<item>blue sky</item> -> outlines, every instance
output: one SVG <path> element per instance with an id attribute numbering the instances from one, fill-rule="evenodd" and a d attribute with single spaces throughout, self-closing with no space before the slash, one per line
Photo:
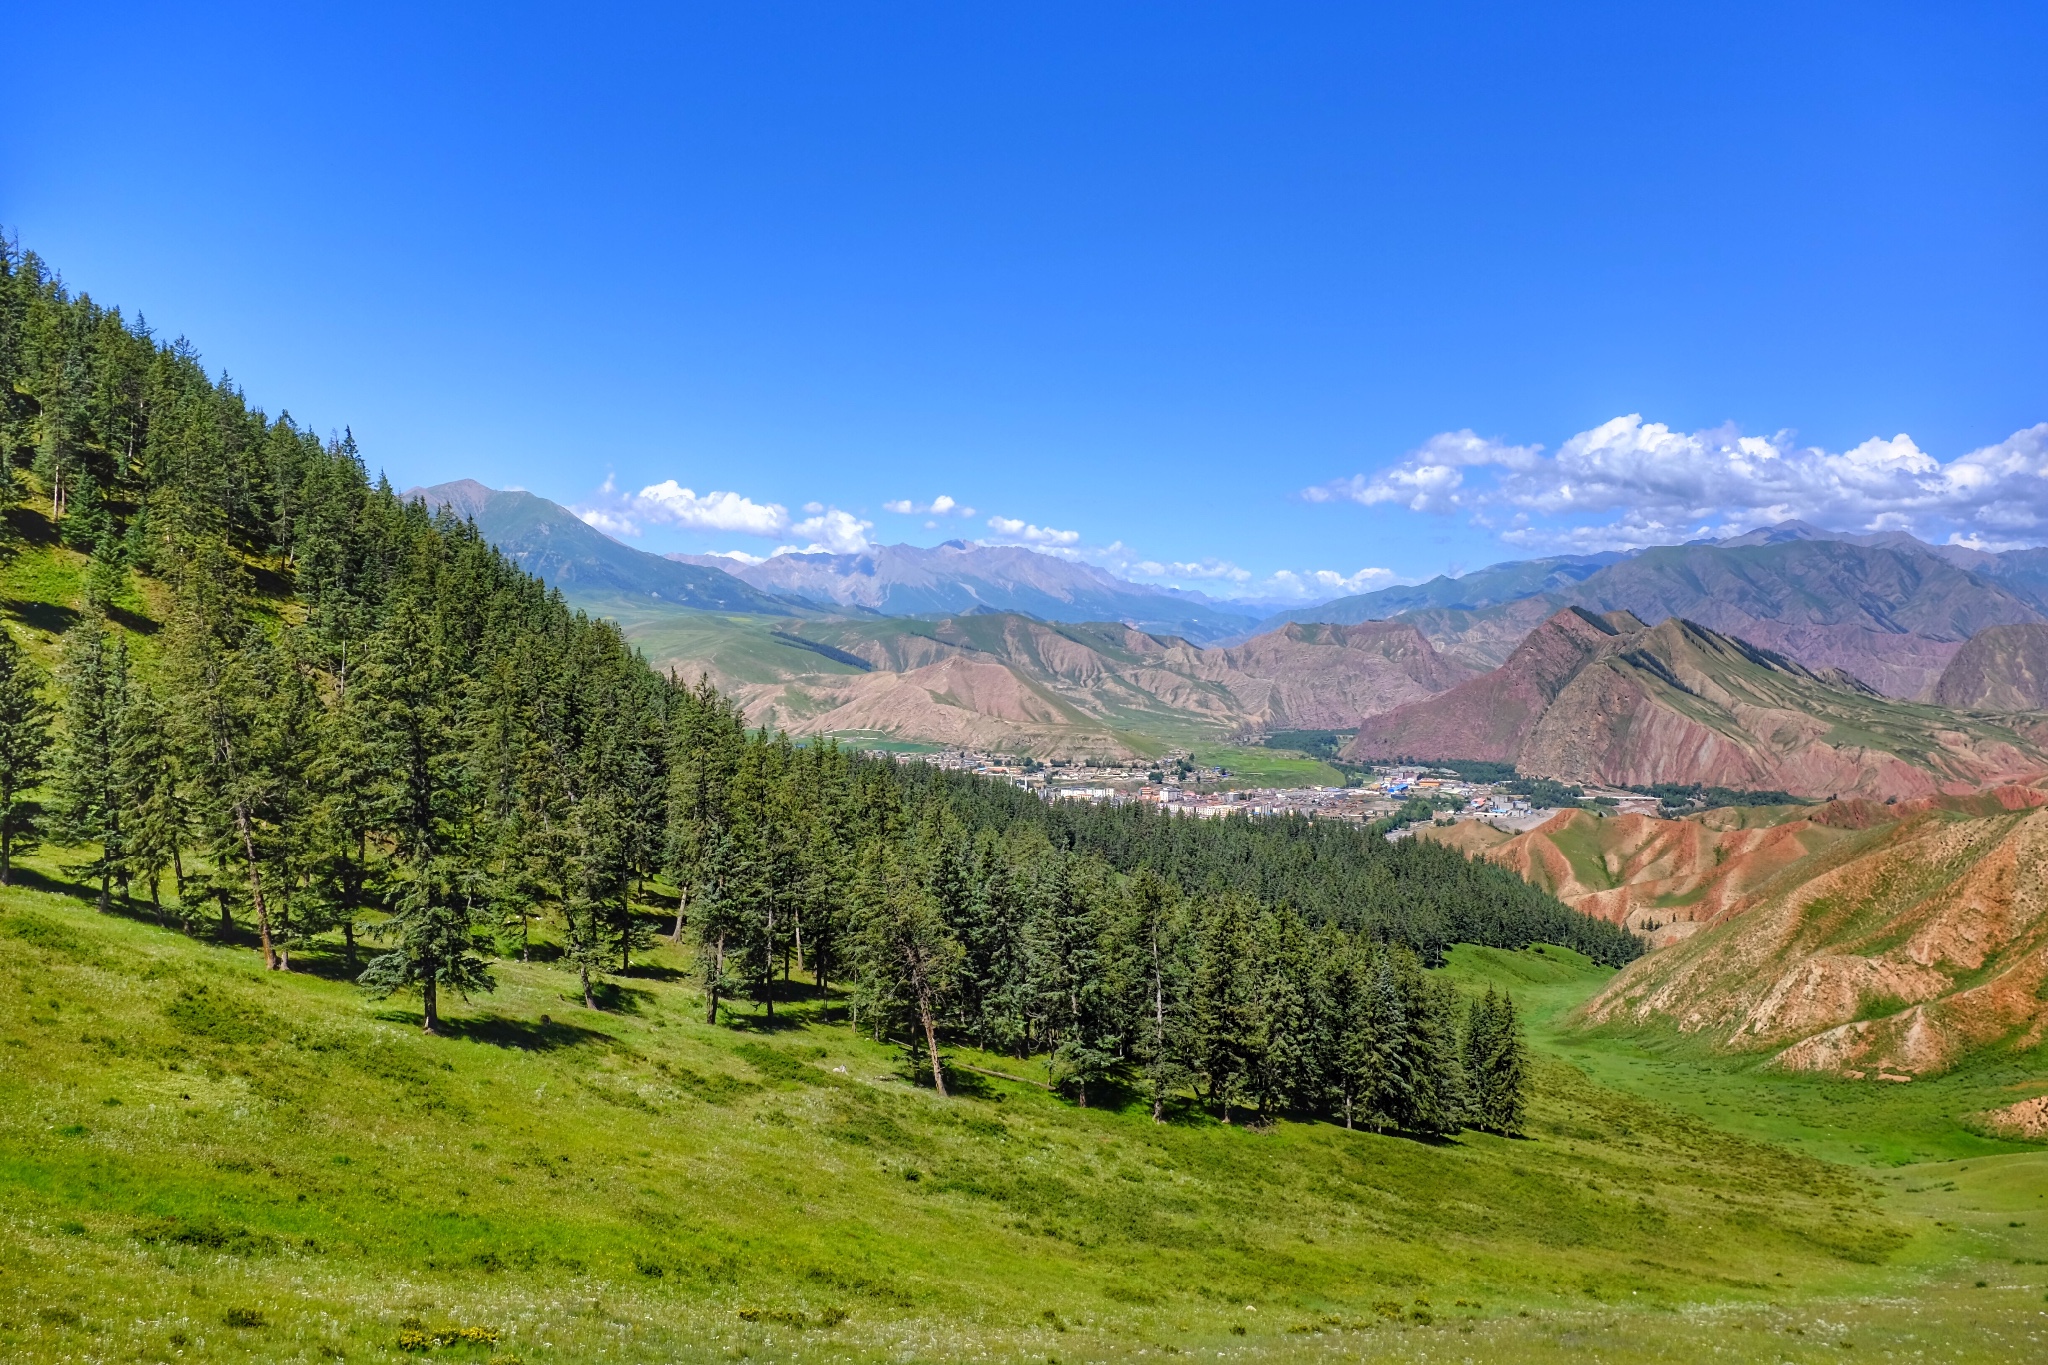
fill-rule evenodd
<path id="1" fill-rule="evenodd" d="M 1994 545 L 2048 541 L 2048 94 L 2048 10 L 2020 5 L 1415 6 L 763 5 L 705 7 L 173 6 L 33 6 L 13 17 L 0 146 L 0 222 L 82 288 L 191 339 L 258 402 L 326 430 L 346 425 L 399 486 L 469 476 L 574 503 L 646 548 L 770 552 L 778 546 L 969 537 L 1031 541 L 1134 573 L 1229 593 L 1317 595 L 1542 552 L 1664 540 L 1791 515 Z"/>

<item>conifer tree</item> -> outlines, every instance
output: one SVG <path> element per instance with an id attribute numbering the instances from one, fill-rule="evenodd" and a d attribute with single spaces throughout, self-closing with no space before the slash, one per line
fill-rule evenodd
<path id="1" fill-rule="evenodd" d="M 1057 1085 L 1072 1090 L 1082 1108 L 1087 1106 L 1088 1085 L 1105 1077 L 1115 1064 L 1102 952 L 1104 924 L 1099 897 L 1078 882 L 1069 860 L 1057 855 L 1047 861 L 1036 889 L 1036 904 L 1024 931 L 1032 1004 L 1051 1052 L 1048 1067 Z"/>
<path id="2" fill-rule="evenodd" d="M 164 918 L 160 883 L 166 868 L 177 875 L 182 908 L 182 851 L 186 836 L 186 818 L 169 733 L 167 709 L 151 686 L 137 685 L 125 716 L 121 736 L 120 770 L 126 822 L 129 871 L 147 886 L 152 910 L 160 923 Z"/>
<path id="3" fill-rule="evenodd" d="M 1325 1098 L 1335 1103 L 1347 1130 L 1354 1128 L 1358 1112 L 1371 1098 L 1376 1066 L 1375 1045 L 1368 1019 L 1367 998 L 1372 985 L 1371 951 L 1350 935 L 1334 928 L 1325 930 L 1319 939 L 1313 989 L 1318 1070 Z"/>
<path id="4" fill-rule="evenodd" d="M 43 677 L 11 634 L 0 627 L 0 886 L 10 883 L 13 857 L 32 847 L 40 809 L 31 796 L 48 767 L 50 743 L 50 707 L 42 697 Z"/>
<path id="5" fill-rule="evenodd" d="M 1251 1061 L 1256 1052 L 1256 1003 L 1251 959 L 1252 935 L 1248 908 L 1242 898 L 1228 893 L 1204 901 L 1199 919 L 1191 1008 L 1195 1066 L 1207 1089 L 1209 1102 L 1219 1108 L 1223 1122 L 1230 1123 L 1232 1109 L 1241 1105 L 1249 1088 Z"/>
<path id="6" fill-rule="evenodd" d="M 1189 1072 L 1186 1009 L 1185 945 L 1180 903 L 1170 886 L 1145 866 L 1132 879 L 1129 891 L 1133 945 L 1137 953 L 1142 994 L 1138 1004 L 1137 1057 L 1142 1064 L 1151 1090 L 1151 1110 L 1154 1123 L 1164 1122 L 1166 1095 L 1185 1082 Z"/>
<path id="7" fill-rule="evenodd" d="M 876 1009 L 884 1012 L 892 1005 L 904 1015 L 913 1055 L 921 1042 L 937 1093 L 948 1094 L 938 1036 L 939 1017 L 956 990 L 962 952 L 932 891 L 931 867 L 918 867 L 915 859 L 876 860 L 871 863 L 864 881 L 859 938 L 863 979 Z"/>
<path id="8" fill-rule="evenodd" d="M 477 913 L 473 887 L 456 859 L 436 856 L 423 863 L 410 863 L 403 867 L 389 919 L 378 926 L 378 934 L 393 946 L 370 962 L 358 979 L 380 997 L 414 985 L 422 991 L 423 1032 L 432 1036 L 440 1031 L 440 991 L 450 988 L 466 999 L 473 992 L 493 991 L 496 983 L 474 942 Z"/>
<path id="9" fill-rule="evenodd" d="M 1485 995 L 1474 999 L 1469 1006 L 1463 1049 L 1465 1071 L 1470 1092 L 1471 1115 L 1475 1126 L 1504 1135 L 1520 1132 L 1526 1105 L 1527 1060 L 1512 998 L 1489 987 Z"/>
<path id="10" fill-rule="evenodd" d="M 97 853 L 77 870 L 98 882 L 98 909 L 110 911 L 112 883 L 127 880 L 127 810 L 122 781 L 123 729 L 129 702 L 128 660 L 125 645 L 110 633 L 101 617 L 88 616 L 66 633 L 60 681 L 65 691 L 63 740 L 58 749 L 55 778 L 57 828 L 67 843 L 95 845 Z"/>

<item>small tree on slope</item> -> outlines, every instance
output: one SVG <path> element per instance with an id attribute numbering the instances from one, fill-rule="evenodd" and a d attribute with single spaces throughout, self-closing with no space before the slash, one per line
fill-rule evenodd
<path id="1" fill-rule="evenodd" d="M 10 882 L 13 856 L 31 846 L 38 808 L 28 795 L 41 779 L 48 765 L 50 708 L 41 696 L 43 677 L 10 634 L 0 628 L 0 886 Z"/>

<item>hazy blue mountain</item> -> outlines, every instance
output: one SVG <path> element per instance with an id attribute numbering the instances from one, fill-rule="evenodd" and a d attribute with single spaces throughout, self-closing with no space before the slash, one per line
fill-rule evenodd
<path id="1" fill-rule="evenodd" d="M 523 567 L 573 599 L 630 598 L 704 610 L 788 616 L 800 610 L 798 605 L 713 568 L 674 561 L 618 543 L 585 523 L 566 508 L 527 492 L 491 489 L 473 480 L 466 479 L 407 491 L 406 498 L 422 498 L 432 507 L 445 506 L 474 519 L 483 536 Z"/>
<path id="2" fill-rule="evenodd" d="M 1398 586 L 1333 600 L 1317 606 L 1290 608 L 1260 622 L 1257 632 L 1264 632 L 1289 622 L 1349 624 L 1386 619 L 1408 612 L 1427 610 L 1475 610 L 1562 590 L 1627 557 L 1619 552 L 1582 556 L 1564 556 L 1498 563 L 1458 577 L 1440 576 L 1421 584 Z"/>
<path id="3" fill-rule="evenodd" d="M 1018 612 L 1055 622 L 1122 621 L 1148 633 L 1177 635 L 1199 644 L 1245 635 L 1255 623 L 1256 616 L 1200 594 L 1130 583 L 1093 566 L 1015 546 L 989 546 L 956 540 L 933 547 L 885 546 L 861 554 L 785 553 L 753 566 L 707 556 L 671 556 L 674 560 L 708 568 L 715 565 L 759 589 L 840 609 L 864 610 L 891 616 L 955 616 L 981 611 Z"/>

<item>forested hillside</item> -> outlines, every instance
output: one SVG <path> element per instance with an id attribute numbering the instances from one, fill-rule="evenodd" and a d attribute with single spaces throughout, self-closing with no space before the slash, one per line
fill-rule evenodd
<path id="1" fill-rule="evenodd" d="M 194 352 L 67 291 L 33 255 L 0 256 L 0 392 L 18 494 L 13 554 L 85 557 L 78 601 L 13 605 L 0 690 L 0 792 L 8 848 L 42 837 L 71 850 L 103 909 L 144 901 L 164 923 L 232 940 L 246 926 L 266 964 L 285 971 L 309 943 L 334 941 L 366 989 L 419 994 L 425 1030 L 436 1031 L 443 998 L 491 991 L 494 956 L 558 956 L 587 1004 L 659 931 L 693 944 L 709 1016 L 739 995 L 771 1014 L 791 990 L 848 987 L 855 1027 L 907 1042 L 943 1091 L 947 1039 L 1051 1057 L 1057 1082 L 1080 1104 L 1103 1078 L 1143 1079 L 1155 1102 L 1191 1093 L 1227 1118 L 1234 1107 L 1320 1112 L 1421 1131 L 1513 1123 L 1512 1110 L 1473 1109 L 1495 1016 L 1458 1016 L 1453 995 L 1425 972 L 1451 943 L 1566 943 L 1613 964 L 1640 951 L 1628 934 L 1573 913 L 1505 871 L 1442 848 L 1309 821 L 1196 823 L 1130 809 L 1052 808 L 1007 787 L 750 732 L 736 707 L 707 684 L 655 674 L 606 622 L 577 612 L 483 541 L 472 524 L 372 483 L 355 446 L 251 409 L 227 379 L 209 380 Z M 39 624 L 62 627 L 54 681 L 41 676 Z"/>

